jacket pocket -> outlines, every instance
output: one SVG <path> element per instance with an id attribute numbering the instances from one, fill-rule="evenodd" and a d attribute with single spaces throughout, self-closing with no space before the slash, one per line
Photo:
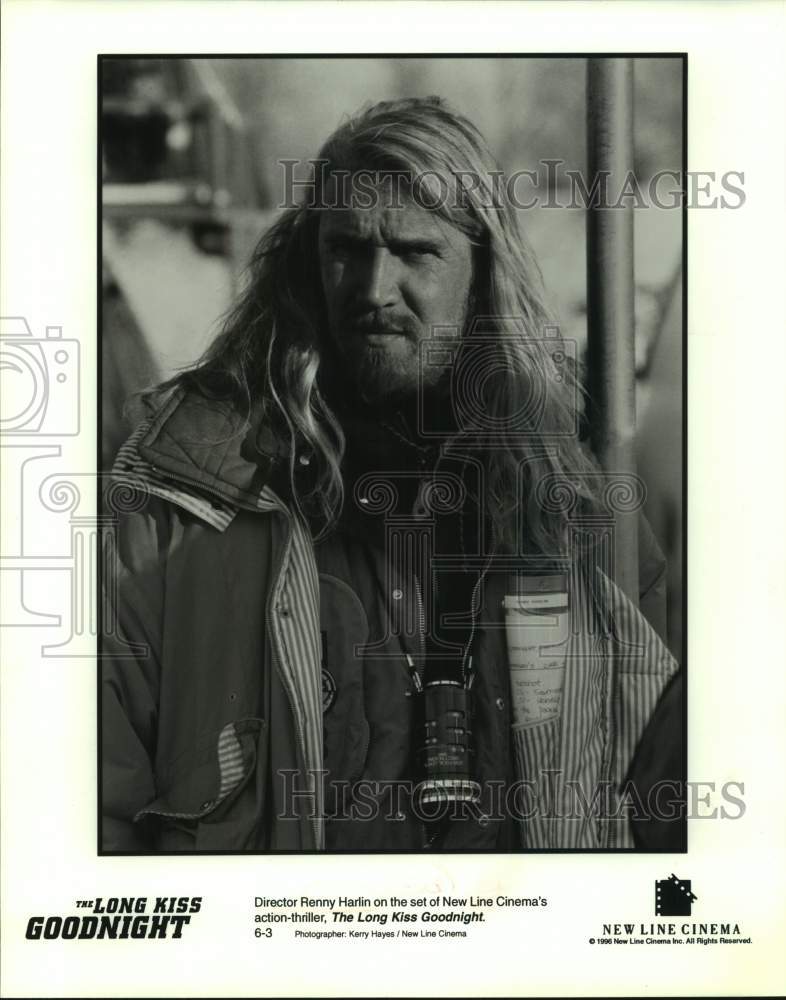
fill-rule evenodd
<path id="1" fill-rule="evenodd" d="M 136 814 L 134 822 L 154 825 L 157 829 L 158 850 L 241 850 L 250 848 L 264 817 L 265 779 L 267 751 L 267 726 L 265 720 L 250 718 L 231 723 L 198 739 L 194 748 L 181 755 L 166 769 L 161 783 L 164 789 L 155 799 Z"/>

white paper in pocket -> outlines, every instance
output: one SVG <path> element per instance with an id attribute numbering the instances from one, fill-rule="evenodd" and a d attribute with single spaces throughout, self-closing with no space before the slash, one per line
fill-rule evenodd
<path id="1" fill-rule="evenodd" d="M 508 658 L 511 682 L 512 714 L 513 725 L 533 725 L 559 716 L 564 685 L 569 621 L 567 593 L 539 593 L 506 595 L 504 601 Z"/>

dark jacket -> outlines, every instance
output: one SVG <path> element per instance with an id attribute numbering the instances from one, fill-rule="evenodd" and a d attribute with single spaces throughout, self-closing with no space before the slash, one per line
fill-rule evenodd
<path id="1" fill-rule="evenodd" d="M 386 629 L 401 596 L 417 590 L 418 580 L 397 579 L 375 562 L 361 542 L 340 534 L 315 546 L 305 523 L 275 484 L 282 452 L 265 427 L 237 434 L 237 419 L 228 407 L 177 391 L 154 417 L 142 424 L 118 456 L 115 485 L 107 502 L 116 522 L 105 534 L 106 608 L 103 631 L 102 758 L 102 847 L 105 851 L 256 850 L 365 849 L 399 850 L 417 847 L 410 815 L 383 814 L 375 827 L 331 823 L 325 788 L 336 775 L 348 781 L 389 776 L 391 758 L 405 760 L 414 725 L 408 711 L 412 680 L 407 663 L 422 655 L 417 637 Z M 676 665 L 646 618 L 651 617 L 663 635 L 663 560 L 646 527 L 642 539 L 642 615 L 600 571 L 577 567 L 571 582 L 576 621 L 570 641 L 563 716 L 538 726 L 512 730 L 503 632 L 493 625 L 504 595 L 502 578 L 486 587 L 488 622 L 472 639 L 476 662 L 481 663 L 477 694 L 478 768 L 491 784 L 525 781 L 556 768 L 565 784 L 578 783 L 590 799 L 599 785 L 617 786 L 629 768 L 638 739 Z M 525 820 L 514 843 L 488 803 L 468 822 L 446 837 L 444 849 L 632 845 L 626 819 Z M 339 691 L 325 691 L 326 626 L 330 639 L 328 679 Z M 373 621 L 384 630 L 375 644 Z"/>

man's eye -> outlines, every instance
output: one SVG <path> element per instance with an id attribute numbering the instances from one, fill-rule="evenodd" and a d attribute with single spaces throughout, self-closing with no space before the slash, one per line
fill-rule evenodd
<path id="1" fill-rule="evenodd" d="M 358 254 L 360 249 L 358 244 L 349 239 L 338 238 L 327 241 L 327 249 L 329 254 L 334 257 L 346 258 Z"/>
<path id="2" fill-rule="evenodd" d="M 438 256 L 438 252 L 436 248 L 428 247 L 414 247 L 405 249 L 398 254 L 406 259 L 416 261 Z"/>

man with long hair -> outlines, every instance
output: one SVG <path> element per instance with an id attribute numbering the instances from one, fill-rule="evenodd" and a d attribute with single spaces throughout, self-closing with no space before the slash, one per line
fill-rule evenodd
<path id="1" fill-rule="evenodd" d="M 536 263 L 505 197 L 502 173 L 473 124 L 435 98 L 382 102 L 342 124 L 321 150 L 311 180 L 261 241 L 251 260 L 248 285 L 201 363 L 148 396 L 149 414 L 117 457 L 118 483 L 133 487 L 110 551 L 103 698 L 103 847 L 107 850 L 459 850 L 631 846 L 630 828 L 616 795 L 645 725 L 675 665 L 660 640 L 663 562 L 650 533 L 641 529 L 641 612 L 610 581 L 596 530 L 600 473 L 581 440 L 582 396 L 573 359 L 548 312 Z"/>

